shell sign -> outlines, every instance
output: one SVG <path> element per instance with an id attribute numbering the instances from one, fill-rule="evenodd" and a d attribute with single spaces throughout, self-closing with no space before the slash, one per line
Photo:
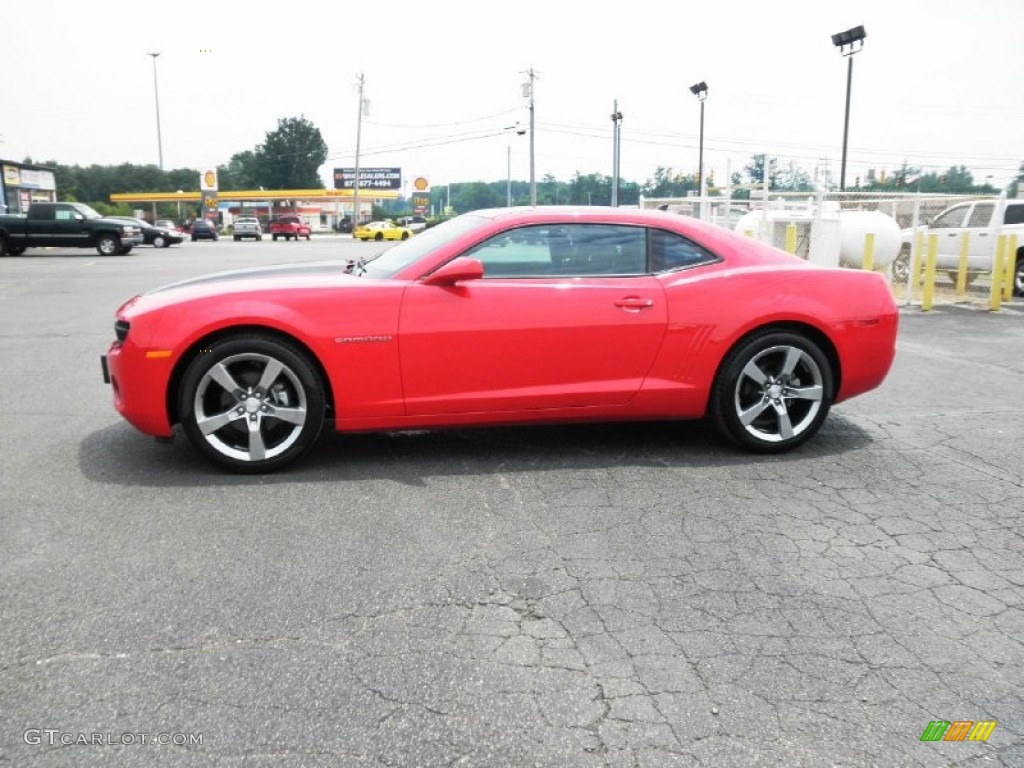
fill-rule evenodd
<path id="1" fill-rule="evenodd" d="M 200 175 L 200 189 L 203 191 L 217 191 L 217 172 L 213 169 L 206 169 Z"/>
<path id="2" fill-rule="evenodd" d="M 430 189 L 430 185 L 428 179 L 424 176 L 418 176 L 414 178 L 413 185 L 414 192 L 428 192 Z"/>

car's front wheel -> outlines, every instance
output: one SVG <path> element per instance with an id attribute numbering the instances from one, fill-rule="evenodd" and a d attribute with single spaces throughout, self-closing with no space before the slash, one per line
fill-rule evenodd
<path id="1" fill-rule="evenodd" d="M 777 453 L 789 450 L 803 443 L 817 432 L 827 415 L 832 401 L 833 375 L 830 363 L 818 345 L 806 336 L 793 332 L 768 329 L 740 342 L 725 359 L 713 386 L 710 405 L 713 421 L 724 435 L 745 449 L 761 453 Z"/>
<path id="2" fill-rule="evenodd" d="M 191 443 L 209 458 L 232 471 L 250 473 L 273 471 L 293 462 L 314 444 L 324 424 L 324 386 L 306 355 L 291 345 L 265 336 L 235 336 L 206 346 L 185 371 L 180 392 L 179 411 L 182 425 Z"/>
<path id="3" fill-rule="evenodd" d="M 163 236 L 157 235 L 159 236 L 155 236 L 152 243 L 155 248 L 161 248 L 169 246 L 166 240 Z"/>
<path id="4" fill-rule="evenodd" d="M 1017 252 L 1017 258 L 1014 276 L 1014 295 L 1019 296 L 1024 296 L 1024 248 Z"/>
<path id="5" fill-rule="evenodd" d="M 113 235 L 101 235 L 96 242 L 96 248 L 99 254 L 103 256 L 112 256 L 121 253 L 121 244 L 119 238 Z"/>

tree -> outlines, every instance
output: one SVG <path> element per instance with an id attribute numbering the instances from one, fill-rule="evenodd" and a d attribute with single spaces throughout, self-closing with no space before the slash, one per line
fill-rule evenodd
<path id="1" fill-rule="evenodd" d="M 296 189 L 323 188 L 323 183 L 319 175 L 319 169 L 327 160 L 327 146 L 318 128 L 304 116 L 278 119 L 278 128 L 266 133 L 264 142 L 256 147 L 249 166 L 249 158 L 240 159 L 238 170 L 251 169 L 251 178 L 245 179 L 255 186 L 262 186 L 271 189 Z"/>
<path id="2" fill-rule="evenodd" d="M 256 154 L 250 149 L 233 155 L 227 165 L 218 166 L 218 184 L 220 189 L 227 190 L 252 190 L 261 186 L 257 181 L 258 172 Z"/>
<path id="3" fill-rule="evenodd" d="M 451 203 L 453 208 L 460 213 L 469 211 L 503 206 L 505 202 L 505 195 L 495 190 L 493 186 L 486 182 L 474 182 L 452 185 Z"/>
<path id="4" fill-rule="evenodd" d="M 765 153 L 752 155 L 749 163 L 745 166 L 744 171 L 750 184 L 763 184 L 765 177 L 765 165 L 767 160 L 769 187 L 773 189 L 777 188 L 779 181 L 778 160 L 774 157 L 768 157 Z"/>
<path id="5" fill-rule="evenodd" d="M 788 165 L 781 171 L 777 175 L 777 182 L 773 183 L 773 187 L 780 191 L 787 192 L 809 192 L 813 191 L 809 174 L 802 168 L 790 161 Z"/>

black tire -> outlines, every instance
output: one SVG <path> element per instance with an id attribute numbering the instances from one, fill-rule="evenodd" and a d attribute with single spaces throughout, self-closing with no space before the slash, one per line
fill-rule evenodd
<path id="1" fill-rule="evenodd" d="M 186 369 L 178 395 L 181 424 L 189 440 L 198 451 L 216 463 L 234 472 L 257 473 L 275 471 L 296 460 L 316 442 L 324 423 L 324 385 L 305 354 L 290 344 L 260 335 L 240 335 L 207 345 Z M 271 366 L 275 368 L 269 381 L 263 380 Z M 287 414 L 287 419 L 276 414 Z"/>
<path id="2" fill-rule="evenodd" d="M 262 235 L 259 235 L 255 237 L 256 242 L 257 241 L 261 241 L 262 239 Z"/>
<path id="3" fill-rule="evenodd" d="M 377 232 L 374 238 L 375 241 L 382 241 L 383 239 L 383 235 L 381 232 Z"/>
<path id="4" fill-rule="evenodd" d="M 311 240 L 311 234 L 307 234 L 305 237 L 306 240 L 309 241 Z"/>
<path id="5" fill-rule="evenodd" d="M 118 237 L 111 234 L 101 234 L 96 241 L 96 248 L 100 256 L 112 256 L 120 254 L 122 250 L 122 246 Z"/>
<path id="6" fill-rule="evenodd" d="M 119 252 L 119 255 L 127 255 L 132 252 L 133 246 L 125 246 L 127 247 L 122 247 Z"/>
<path id="7" fill-rule="evenodd" d="M 9 255 L 15 256 L 19 256 L 25 253 L 27 247 L 23 246 L 10 246 L 8 250 Z"/>
<path id="8" fill-rule="evenodd" d="M 898 283 L 903 284 L 906 282 L 910 270 L 911 250 L 911 246 L 905 243 L 901 246 L 901 250 L 891 265 L 891 272 L 893 280 Z"/>
<path id="9" fill-rule="evenodd" d="M 9 255 L 13 255 L 13 249 L 7 243 L 6 238 L 0 235 L 0 258 Z"/>
<path id="10" fill-rule="evenodd" d="M 153 238 L 152 245 L 156 248 L 161 248 L 168 247 L 169 244 L 165 238 L 160 235 L 158 235 Z"/>
<path id="11" fill-rule="evenodd" d="M 965 285 L 969 286 L 978 278 L 979 274 L 978 272 L 970 271 L 965 272 Z M 958 279 L 958 270 L 947 270 L 947 275 L 951 282 L 955 285 Z"/>
<path id="12" fill-rule="evenodd" d="M 409 236 L 409 233 L 407 232 L 403 232 L 401 238 L 403 240 L 407 240 Z"/>
<path id="13" fill-rule="evenodd" d="M 233 238 L 234 242 L 238 242 L 242 239 L 238 236 L 234 236 Z"/>
<path id="14" fill-rule="evenodd" d="M 1013 296 L 1024 296 L 1024 249 L 1019 249 L 1016 255 L 1016 264 L 1013 277 Z"/>
<path id="15" fill-rule="evenodd" d="M 275 243 L 278 239 L 278 235 L 277 234 L 273 234 L 272 237 L 273 241 L 275 241 Z"/>
<path id="16" fill-rule="evenodd" d="M 741 340 L 724 359 L 713 385 L 710 401 L 711 416 L 718 430 L 726 437 L 746 450 L 758 453 L 781 453 L 797 447 L 815 434 L 827 416 L 833 397 L 833 374 L 831 365 L 819 346 L 804 335 L 795 332 L 767 329 Z"/>

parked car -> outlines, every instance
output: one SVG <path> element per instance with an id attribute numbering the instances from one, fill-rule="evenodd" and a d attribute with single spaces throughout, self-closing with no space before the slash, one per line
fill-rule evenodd
<path id="1" fill-rule="evenodd" d="M 387 240 L 406 240 L 414 233 L 411 229 L 400 226 L 389 220 L 383 221 L 374 221 L 361 225 L 355 229 L 353 236 L 363 241 L 374 240 L 378 241 Z"/>
<path id="2" fill-rule="evenodd" d="M 894 360 L 898 314 L 885 277 L 875 272 L 823 268 L 709 223 L 664 212 L 598 207 L 520 208 L 465 213 L 364 260 L 256 268 L 189 279 L 136 296 L 116 310 L 114 339 L 102 361 L 116 410 L 140 431 L 161 438 L 172 437 L 177 423 L 198 451 L 231 471 L 268 472 L 295 460 L 315 443 L 325 425 L 340 431 L 395 430 L 548 422 L 695 419 L 708 416 L 726 437 L 750 452 L 777 453 L 799 446 L 817 432 L 832 405 L 880 386 Z"/>
<path id="3" fill-rule="evenodd" d="M 405 217 L 401 217 L 398 221 L 399 225 L 407 228 L 413 232 L 418 232 L 427 228 L 427 222 L 424 216 L 407 216 Z"/>
<path id="4" fill-rule="evenodd" d="M 335 228 L 338 233 L 351 234 L 353 229 L 353 223 L 350 217 L 346 216 L 338 222 Z"/>
<path id="5" fill-rule="evenodd" d="M 159 219 L 154 222 L 155 227 L 163 228 L 181 234 L 187 234 L 183 228 L 170 219 Z"/>
<path id="6" fill-rule="evenodd" d="M 232 230 L 233 239 L 236 243 L 242 239 L 249 238 L 256 240 L 262 240 L 262 228 L 259 221 L 256 217 L 239 217 L 234 220 Z"/>
<path id="7" fill-rule="evenodd" d="M 133 224 L 140 228 L 143 238 L 143 244 L 163 248 L 183 242 L 183 236 L 174 229 L 150 224 L 144 220 L 132 217 L 110 216 L 110 218 Z"/>
<path id="8" fill-rule="evenodd" d="M 894 268 L 894 276 L 906 280 L 914 241 L 918 233 L 924 234 L 922 260 L 927 253 L 927 237 L 932 234 L 938 235 L 936 268 L 947 272 L 955 281 L 959 265 L 959 256 L 963 234 L 968 234 L 968 251 L 967 276 L 968 282 L 982 273 L 991 272 L 997 235 L 1017 235 L 1016 268 L 1013 276 L 1015 296 L 1024 296 L 1024 200 L 1006 200 L 1001 223 L 995 219 L 1001 203 L 997 198 L 963 202 L 952 206 L 939 213 L 930 223 L 902 231 L 902 249 Z"/>
<path id="9" fill-rule="evenodd" d="M 208 219 L 196 219 L 192 224 L 190 231 L 191 239 L 194 242 L 201 239 L 208 239 L 216 241 L 219 239 L 217 225 L 215 221 Z"/>
<path id="10" fill-rule="evenodd" d="M 20 255 L 29 248 L 52 247 L 93 248 L 102 256 L 124 255 L 130 253 L 133 247 L 142 243 L 142 235 L 138 226 L 132 223 L 104 217 L 86 204 L 74 202 L 35 202 L 30 205 L 27 214 L 10 214 L 0 215 L 0 257 L 8 255 Z"/>
<path id="11" fill-rule="evenodd" d="M 289 240 L 293 239 L 297 240 L 301 237 L 305 237 L 309 241 L 311 237 L 311 229 L 298 215 L 282 215 L 271 220 L 269 227 L 269 231 L 275 241 L 280 237 Z"/>

